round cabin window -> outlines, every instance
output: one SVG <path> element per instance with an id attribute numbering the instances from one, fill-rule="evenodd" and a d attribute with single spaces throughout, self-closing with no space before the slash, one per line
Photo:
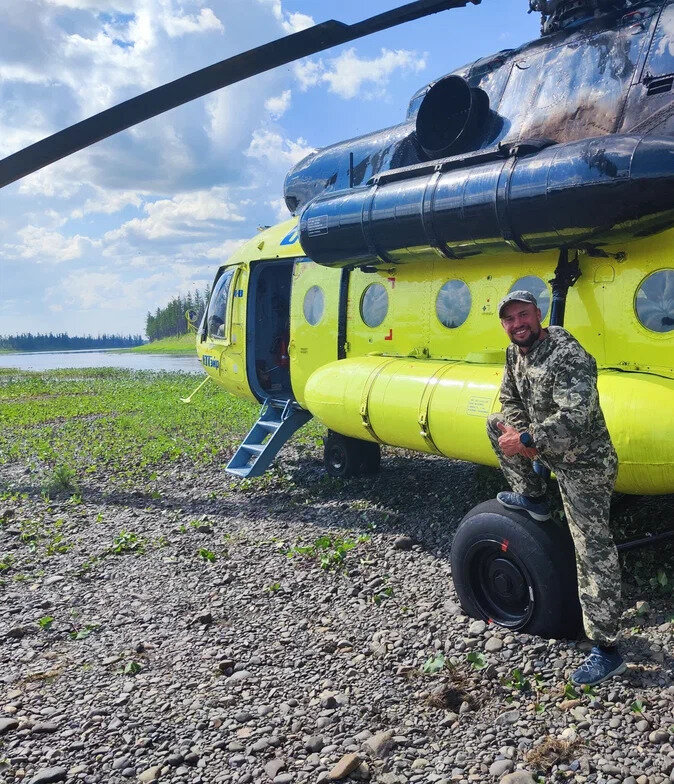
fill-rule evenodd
<path id="1" fill-rule="evenodd" d="M 322 290 L 319 286 L 313 285 L 305 294 L 303 305 L 303 311 L 305 319 L 310 325 L 315 326 L 320 322 L 324 312 L 324 295 Z"/>
<path id="2" fill-rule="evenodd" d="M 467 319 L 471 309 L 472 299 L 468 285 L 460 280 L 450 280 L 443 285 L 438 294 L 436 301 L 436 316 L 445 327 L 452 329 L 461 326 Z"/>
<path id="3" fill-rule="evenodd" d="M 656 271 L 643 280 L 637 291 L 635 302 L 637 316 L 641 324 L 648 329 L 655 332 L 664 333 L 674 330 L 674 269 Z"/>
<path id="4" fill-rule="evenodd" d="M 362 296 L 360 308 L 361 318 L 366 325 L 373 328 L 382 324 L 388 312 L 388 294 L 386 288 L 381 283 L 373 283 L 366 288 Z"/>
<path id="5" fill-rule="evenodd" d="M 545 320 L 550 309 L 551 297 L 550 291 L 546 283 L 541 278 L 531 275 L 520 278 L 511 287 L 510 292 L 520 290 L 530 292 L 537 300 L 538 306 L 541 311 L 541 320 Z"/>

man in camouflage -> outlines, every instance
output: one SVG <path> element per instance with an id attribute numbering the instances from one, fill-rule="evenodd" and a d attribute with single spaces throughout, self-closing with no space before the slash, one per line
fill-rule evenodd
<path id="1" fill-rule="evenodd" d="M 489 437 L 513 492 L 496 496 L 503 506 L 527 512 L 534 520 L 544 521 L 550 518 L 545 479 L 535 468 L 534 461 L 544 464 L 556 475 L 570 531 L 575 545 L 579 595 L 586 635 L 594 644 L 591 654 L 571 678 L 578 685 L 598 683 L 626 669 L 617 647 L 621 584 L 617 551 L 609 527 L 609 509 L 618 463 L 599 403 L 596 362 L 567 331 L 560 327 L 541 328 L 541 312 L 532 293 L 514 290 L 498 305 L 501 323 L 512 342 L 508 348 L 500 396 L 502 411 L 489 417 L 487 427 Z"/>

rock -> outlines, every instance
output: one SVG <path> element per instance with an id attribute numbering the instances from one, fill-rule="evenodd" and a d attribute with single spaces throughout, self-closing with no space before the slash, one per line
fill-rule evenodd
<path id="1" fill-rule="evenodd" d="M 500 784 L 536 784 L 535 780 L 529 772 L 521 770 L 518 770 L 505 776 L 501 779 Z"/>
<path id="2" fill-rule="evenodd" d="M 209 625 L 213 623 L 213 614 L 209 611 L 203 610 L 196 615 L 193 622 L 204 625 Z"/>
<path id="3" fill-rule="evenodd" d="M 127 756 L 123 756 L 113 760 L 112 767 L 113 770 L 121 770 L 128 767 L 131 759 Z"/>
<path id="4" fill-rule="evenodd" d="M 19 722 L 15 719 L 4 717 L 0 717 L 0 735 L 1 735 L 11 730 L 15 729 L 19 726 Z"/>
<path id="5" fill-rule="evenodd" d="M 669 738 L 669 733 L 665 730 L 659 729 L 653 731 L 649 734 L 648 738 L 651 743 L 661 744 L 667 742 Z"/>
<path id="6" fill-rule="evenodd" d="M 31 729 L 32 733 L 37 734 L 47 734 L 57 732 L 59 728 L 57 724 L 50 722 L 39 722 L 35 723 Z"/>
<path id="7" fill-rule="evenodd" d="M 497 637 L 492 637 L 485 643 L 485 651 L 490 653 L 499 651 L 503 648 L 503 644 L 502 640 Z"/>
<path id="8" fill-rule="evenodd" d="M 181 753 L 174 753 L 166 757 L 165 764 L 173 767 L 177 767 L 181 765 L 183 761 L 184 757 Z"/>
<path id="9" fill-rule="evenodd" d="M 514 761 L 507 759 L 503 760 L 497 760 L 493 762 L 489 769 L 489 774 L 498 779 L 506 773 L 510 773 L 514 768 Z"/>
<path id="10" fill-rule="evenodd" d="M 5 637 L 13 639 L 21 639 L 26 636 L 30 635 L 34 630 L 24 626 L 16 626 L 11 628 L 7 631 Z"/>
<path id="11" fill-rule="evenodd" d="M 393 739 L 395 733 L 391 730 L 379 732 L 363 741 L 362 747 L 366 753 L 375 758 L 387 756 L 394 744 Z"/>
<path id="12" fill-rule="evenodd" d="M 643 733 L 649 731 L 650 727 L 650 723 L 647 720 L 643 719 L 636 723 L 636 728 L 639 732 Z"/>
<path id="13" fill-rule="evenodd" d="M 156 781 L 158 777 L 161 770 L 161 766 L 157 765 L 149 768 L 139 774 L 138 777 L 139 781 L 144 782 L 152 782 Z"/>
<path id="14" fill-rule="evenodd" d="M 67 772 L 66 768 L 60 767 L 52 767 L 48 768 L 45 768 L 37 772 L 34 777 L 30 780 L 30 784 L 51 784 L 54 782 L 59 782 L 65 780 L 67 776 Z"/>
<path id="15" fill-rule="evenodd" d="M 287 774 L 281 774 L 277 776 L 273 780 L 273 784 L 291 784 L 294 778 L 294 774 L 285 773 Z"/>
<path id="16" fill-rule="evenodd" d="M 559 702 L 559 708 L 562 710 L 569 710 L 574 708 L 581 704 L 581 699 L 567 699 Z"/>
<path id="17" fill-rule="evenodd" d="M 325 743 L 322 736 L 314 735 L 316 736 L 311 736 L 305 739 L 304 744 L 306 750 L 313 753 L 317 753 L 321 751 L 325 745 Z"/>
<path id="18" fill-rule="evenodd" d="M 646 601 L 637 601 L 635 607 L 636 614 L 641 616 L 646 615 L 650 613 L 650 604 Z"/>
<path id="19" fill-rule="evenodd" d="M 253 676 L 250 671 L 244 670 L 240 670 L 233 673 L 227 680 L 227 684 L 232 684 L 242 682 L 247 680 Z"/>
<path id="20" fill-rule="evenodd" d="M 394 550 L 407 551 L 411 550 L 415 543 L 415 541 L 410 536 L 401 535 L 394 540 L 393 547 Z"/>
<path id="21" fill-rule="evenodd" d="M 265 773 L 270 779 L 274 780 L 279 773 L 281 771 L 285 768 L 286 764 L 285 759 L 280 757 L 276 757 L 265 764 L 264 769 Z"/>
<path id="22" fill-rule="evenodd" d="M 481 620 L 474 620 L 470 625 L 468 629 L 468 636 L 478 636 L 484 633 L 487 627 L 486 623 Z"/>
<path id="23" fill-rule="evenodd" d="M 515 723 L 519 720 L 520 716 L 520 712 L 514 708 L 513 710 L 507 711 L 499 715 L 495 720 L 495 724 L 500 725 L 510 725 Z"/>
<path id="24" fill-rule="evenodd" d="M 351 753 L 343 756 L 329 772 L 327 776 L 327 780 L 332 781 L 337 781 L 345 778 L 357 769 L 360 765 L 362 760 L 356 753 Z"/>

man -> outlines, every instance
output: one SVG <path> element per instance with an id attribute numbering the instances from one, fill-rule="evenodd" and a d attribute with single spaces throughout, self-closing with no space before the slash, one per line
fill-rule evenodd
<path id="1" fill-rule="evenodd" d="M 545 480 L 535 469 L 534 460 L 542 463 L 556 474 L 567 520 L 575 546 L 579 593 L 586 635 L 593 643 L 592 652 L 571 677 L 575 685 L 594 685 L 625 671 L 626 667 L 617 647 L 621 583 L 617 552 L 609 527 L 609 506 L 617 472 L 617 459 L 599 403 L 596 362 L 567 331 L 560 327 L 542 328 L 540 311 L 534 296 L 527 291 L 512 291 L 499 304 L 500 322 L 512 342 L 507 350 L 505 370 L 500 392 L 502 413 L 489 416 L 487 430 L 505 476 L 513 491 L 499 493 L 497 499 L 505 507 L 526 512 L 536 521 L 550 519 Z"/>

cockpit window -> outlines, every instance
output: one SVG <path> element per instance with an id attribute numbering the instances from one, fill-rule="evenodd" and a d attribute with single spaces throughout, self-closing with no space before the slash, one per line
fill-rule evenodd
<path id="1" fill-rule="evenodd" d="M 227 316 L 227 306 L 231 284 L 235 271 L 235 267 L 230 267 L 224 271 L 216 283 L 209 302 L 207 318 L 208 331 L 209 337 L 220 338 L 225 338 L 225 324 Z"/>
<path id="2" fill-rule="evenodd" d="M 637 291 L 635 303 L 637 316 L 641 324 L 648 329 L 655 332 L 664 333 L 674 330 L 674 269 L 656 271 L 644 279 Z"/>

